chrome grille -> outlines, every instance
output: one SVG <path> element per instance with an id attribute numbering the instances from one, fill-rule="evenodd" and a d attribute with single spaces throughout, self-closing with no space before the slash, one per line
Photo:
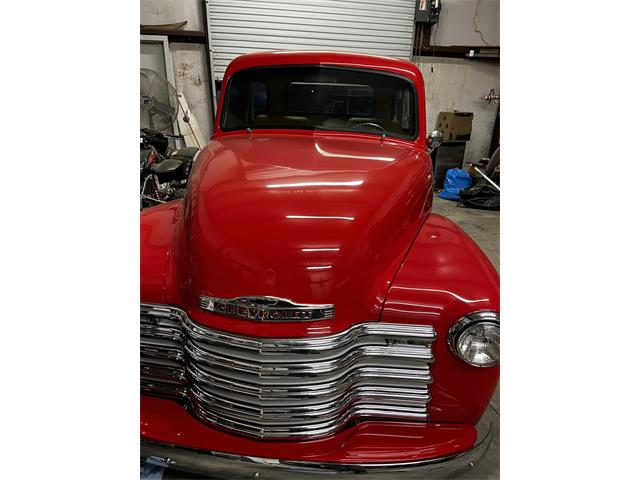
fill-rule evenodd
<path id="1" fill-rule="evenodd" d="M 291 339 L 252 338 L 220 332 L 194 323 L 183 311 L 173 307 L 141 304 L 141 391 L 147 394 L 166 396 L 184 400 L 194 415 L 202 421 L 249 435 L 267 438 L 284 438 L 293 437 L 314 438 L 332 434 L 353 420 L 363 418 L 409 421 L 426 421 L 428 417 L 427 407 L 430 397 L 428 386 L 432 381 L 429 365 L 433 360 L 432 344 L 436 337 L 433 327 L 429 326 L 373 322 L 358 324 L 343 332 L 332 336 Z"/>

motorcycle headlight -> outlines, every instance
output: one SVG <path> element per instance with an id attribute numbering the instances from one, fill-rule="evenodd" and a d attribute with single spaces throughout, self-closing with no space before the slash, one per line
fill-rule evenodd
<path id="1" fill-rule="evenodd" d="M 456 321 L 449 331 L 447 342 L 449 347 L 456 356 L 468 364 L 477 367 L 490 367 L 498 364 L 500 359 L 500 318 L 499 313 L 491 311 L 481 311 L 468 314 Z"/>

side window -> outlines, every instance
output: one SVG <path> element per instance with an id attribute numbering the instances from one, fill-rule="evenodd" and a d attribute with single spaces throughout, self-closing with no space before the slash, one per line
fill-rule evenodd
<path id="1" fill-rule="evenodd" d="M 267 87 L 263 82 L 257 81 L 248 82 L 248 84 L 235 80 L 230 85 L 227 92 L 228 97 L 227 102 L 227 106 L 223 120 L 225 128 L 236 128 L 247 123 L 254 123 L 257 116 L 267 114 Z M 247 89 L 249 101 L 247 106 L 244 102 L 244 93 L 241 91 Z M 245 110 L 248 107 L 248 112 Z"/>
<path id="2" fill-rule="evenodd" d="M 224 112 L 222 120 L 226 128 L 238 128 L 243 122 L 242 105 L 240 91 L 240 85 L 238 81 L 232 81 L 230 85 L 227 89 L 227 94 L 228 98 L 225 100 L 227 107 Z"/>
<path id="3" fill-rule="evenodd" d="M 249 122 L 254 123 L 256 118 L 260 115 L 267 115 L 268 111 L 268 104 L 267 87 L 263 82 L 257 81 L 252 81 L 249 85 L 250 110 L 249 115 Z"/>
<path id="4" fill-rule="evenodd" d="M 410 88 L 406 88 L 404 89 L 395 91 L 393 111 L 393 120 L 399 123 L 403 131 L 407 132 L 411 130 L 412 109 L 413 105 L 412 106 L 413 96 Z"/>
<path id="5" fill-rule="evenodd" d="M 404 91 L 404 99 L 402 111 L 402 118 L 401 125 L 403 130 L 408 131 L 411 129 L 412 107 L 413 107 L 412 102 L 413 98 L 412 91 L 407 87 Z"/>

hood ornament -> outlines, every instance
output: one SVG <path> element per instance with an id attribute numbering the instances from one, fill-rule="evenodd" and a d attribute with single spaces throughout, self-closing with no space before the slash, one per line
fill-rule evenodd
<path id="1" fill-rule="evenodd" d="M 245 296 L 228 299 L 201 295 L 200 300 L 200 308 L 221 315 L 255 321 L 277 322 L 298 321 L 305 321 L 329 319 L 334 318 L 334 304 L 298 304 L 288 299 L 268 296 Z"/>

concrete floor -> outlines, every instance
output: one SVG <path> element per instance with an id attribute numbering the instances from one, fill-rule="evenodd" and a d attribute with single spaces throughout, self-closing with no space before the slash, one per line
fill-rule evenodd
<path id="1" fill-rule="evenodd" d="M 499 261 L 499 236 L 500 230 L 499 226 L 500 218 L 499 212 L 462 208 L 456 206 L 458 202 L 434 198 L 433 212 L 447 217 L 463 228 L 466 232 L 481 248 L 499 272 L 500 268 Z M 480 422 L 493 422 L 494 430 L 494 439 L 484 459 L 475 469 L 460 477 L 466 479 L 499 479 L 499 469 L 500 421 L 499 417 L 500 405 L 499 383 L 490 405 Z"/>
<path id="2" fill-rule="evenodd" d="M 445 200 L 435 197 L 434 199 L 433 212 L 448 217 L 466 231 L 483 250 L 499 272 L 499 226 L 500 216 L 498 212 L 462 208 L 456 207 L 456 202 Z M 492 422 L 494 427 L 494 436 L 493 441 L 483 461 L 473 470 L 459 478 L 483 480 L 492 479 L 499 479 L 499 454 L 500 434 L 499 411 L 500 405 L 499 384 L 490 405 L 480 422 Z M 166 470 L 163 480 L 184 479 L 202 479 L 204 477 Z"/>

